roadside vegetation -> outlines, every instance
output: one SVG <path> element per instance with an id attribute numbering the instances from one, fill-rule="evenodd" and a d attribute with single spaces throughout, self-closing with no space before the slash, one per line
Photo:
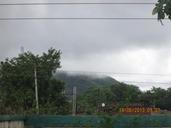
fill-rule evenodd
<path id="1" fill-rule="evenodd" d="M 0 63 L 0 115 L 11 114 L 36 114 L 35 77 L 35 70 L 37 74 L 38 93 L 39 101 L 39 114 L 47 114 L 58 115 L 71 114 L 72 106 L 72 93 L 69 97 L 65 90 L 66 90 L 65 81 L 61 81 L 60 79 L 54 77 L 56 72 L 61 66 L 60 61 L 61 51 L 56 50 L 52 48 L 47 51 L 48 52 L 41 55 L 35 55 L 31 52 L 27 52 L 19 55 L 18 57 L 8 58 Z M 88 81 L 86 84 L 90 83 L 94 83 L 95 86 L 90 87 L 89 89 L 85 89 L 84 84 L 83 77 L 78 76 L 81 81 L 77 81 L 77 83 L 81 83 L 80 90 L 84 87 L 84 91 L 83 91 L 77 95 L 77 114 L 91 115 L 95 115 L 104 114 L 112 115 L 117 113 L 120 107 L 126 106 L 130 104 L 141 104 L 147 106 L 157 107 L 167 111 L 171 110 L 171 88 L 165 89 L 153 87 L 152 89 L 144 92 L 140 90 L 137 86 L 118 82 L 107 77 L 107 78 L 102 80 L 98 79 L 94 80 L 90 80 L 87 76 Z M 111 81 L 114 81 L 113 85 L 106 85 L 106 83 L 111 83 Z M 71 84 L 73 79 L 70 79 Z M 103 103 L 106 106 L 102 106 Z M 72 77 L 75 79 L 77 77 Z M 100 85 L 100 80 L 102 82 Z M 99 86 L 96 84 L 99 83 Z"/>

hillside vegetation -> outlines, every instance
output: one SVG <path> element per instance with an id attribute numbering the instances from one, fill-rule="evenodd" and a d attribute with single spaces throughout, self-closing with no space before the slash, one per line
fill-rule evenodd
<path id="1" fill-rule="evenodd" d="M 65 88 L 67 93 L 72 93 L 72 90 L 75 85 L 77 88 L 77 94 L 80 94 L 88 90 L 89 88 L 94 87 L 98 87 L 109 86 L 119 83 L 119 82 L 112 78 L 112 77 L 100 75 L 84 74 L 73 74 L 65 72 L 58 72 L 55 74 L 55 78 L 64 82 L 65 84 Z"/>

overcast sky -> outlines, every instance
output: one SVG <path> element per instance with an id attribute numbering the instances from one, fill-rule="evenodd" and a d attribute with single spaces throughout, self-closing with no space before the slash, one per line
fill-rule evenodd
<path id="1" fill-rule="evenodd" d="M 48 50 L 48 48 L 53 47 L 62 51 L 62 59 L 61 57 L 62 70 L 77 71 L 105 72 L 126 73 L 164 74 L 171 74 L 171 21 L 164 21 L 164 27 L 156 20 L 80 20 L 30 20 L 28 21 L 0 21 L 0 59 L 2 60 L 7 57 L 11 56 L 16 56 L 20 51 L 20 47 L 23 46 L 27 52 L 27 50 L 31 51 L 35 53 L 40 53 Z M 0 17 L 76 17 L 155 17 L 157 16 L 152 16 L 153 5 L 52 5 L 50 6 L 0 6 Z M 125 81 L 158 82 L 171 83 L 171 76 L 154 76 L 126 75 L 108 74 L 118 80 Z M 171 87 L 171 84 L 138 84 L 142 90 L 149 89 L 153 86 L 165 88 Z M 36 0 L 36 2 L 87 2 L 87 0 L 67 0 L 69 1 L 59 0 Z M 156 2 L 153 0 L 121 0 L 123 1 L 118 0 L 118 2 Z M 26 0 L 0 0 L 1 3 L 27 2 Z M 91 0 L 90 2 L 117 2 L 116 0 L 98 0 L 100 1 Z"/>

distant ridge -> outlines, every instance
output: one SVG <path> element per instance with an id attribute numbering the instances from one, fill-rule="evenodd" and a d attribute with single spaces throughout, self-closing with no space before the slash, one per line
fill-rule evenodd
<path id="1" fill-rule="evenodd" d="M 112 78 L 113 77 L 108 76 L 92 74 L 82 74 L 74 73 L 70 74 L 72 73 L 62 72 L 57 72 L 54 76 L 55 78 L 60 80 L 64 82 L 65 84 L 65 86 L 67 93 L 72 94 L 72 90 L 73 86 L 76 86 L 77 88 L 77 94 L 79 94 L 85 92 L 88 88 L 93 87 L 100 87 L 113 85 L 119 83 L 119 82 Z"/>

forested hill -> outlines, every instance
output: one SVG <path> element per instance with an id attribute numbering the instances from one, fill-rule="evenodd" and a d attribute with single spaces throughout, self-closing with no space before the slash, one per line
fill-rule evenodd
<path id="1" fill-rule="evenodd" d="M 73 74 L 65 72 L 58 72 L 55 74 L 55 78 L 60 80 L 64 82 L 65 84 L 65 85 L 67 92 L 72 92 L 73 85 L 74 86 L 78 87 L 77 88 L 77 94 L 79 94 L 85 91 L 89 88 L 95 86 L 93 87 L 97 86 L 96 87 L 108 86 L 118 83 L 118 81 L 117 81 L 111 77 L 107 76 L 100 75 L 84 74 Z"/>

